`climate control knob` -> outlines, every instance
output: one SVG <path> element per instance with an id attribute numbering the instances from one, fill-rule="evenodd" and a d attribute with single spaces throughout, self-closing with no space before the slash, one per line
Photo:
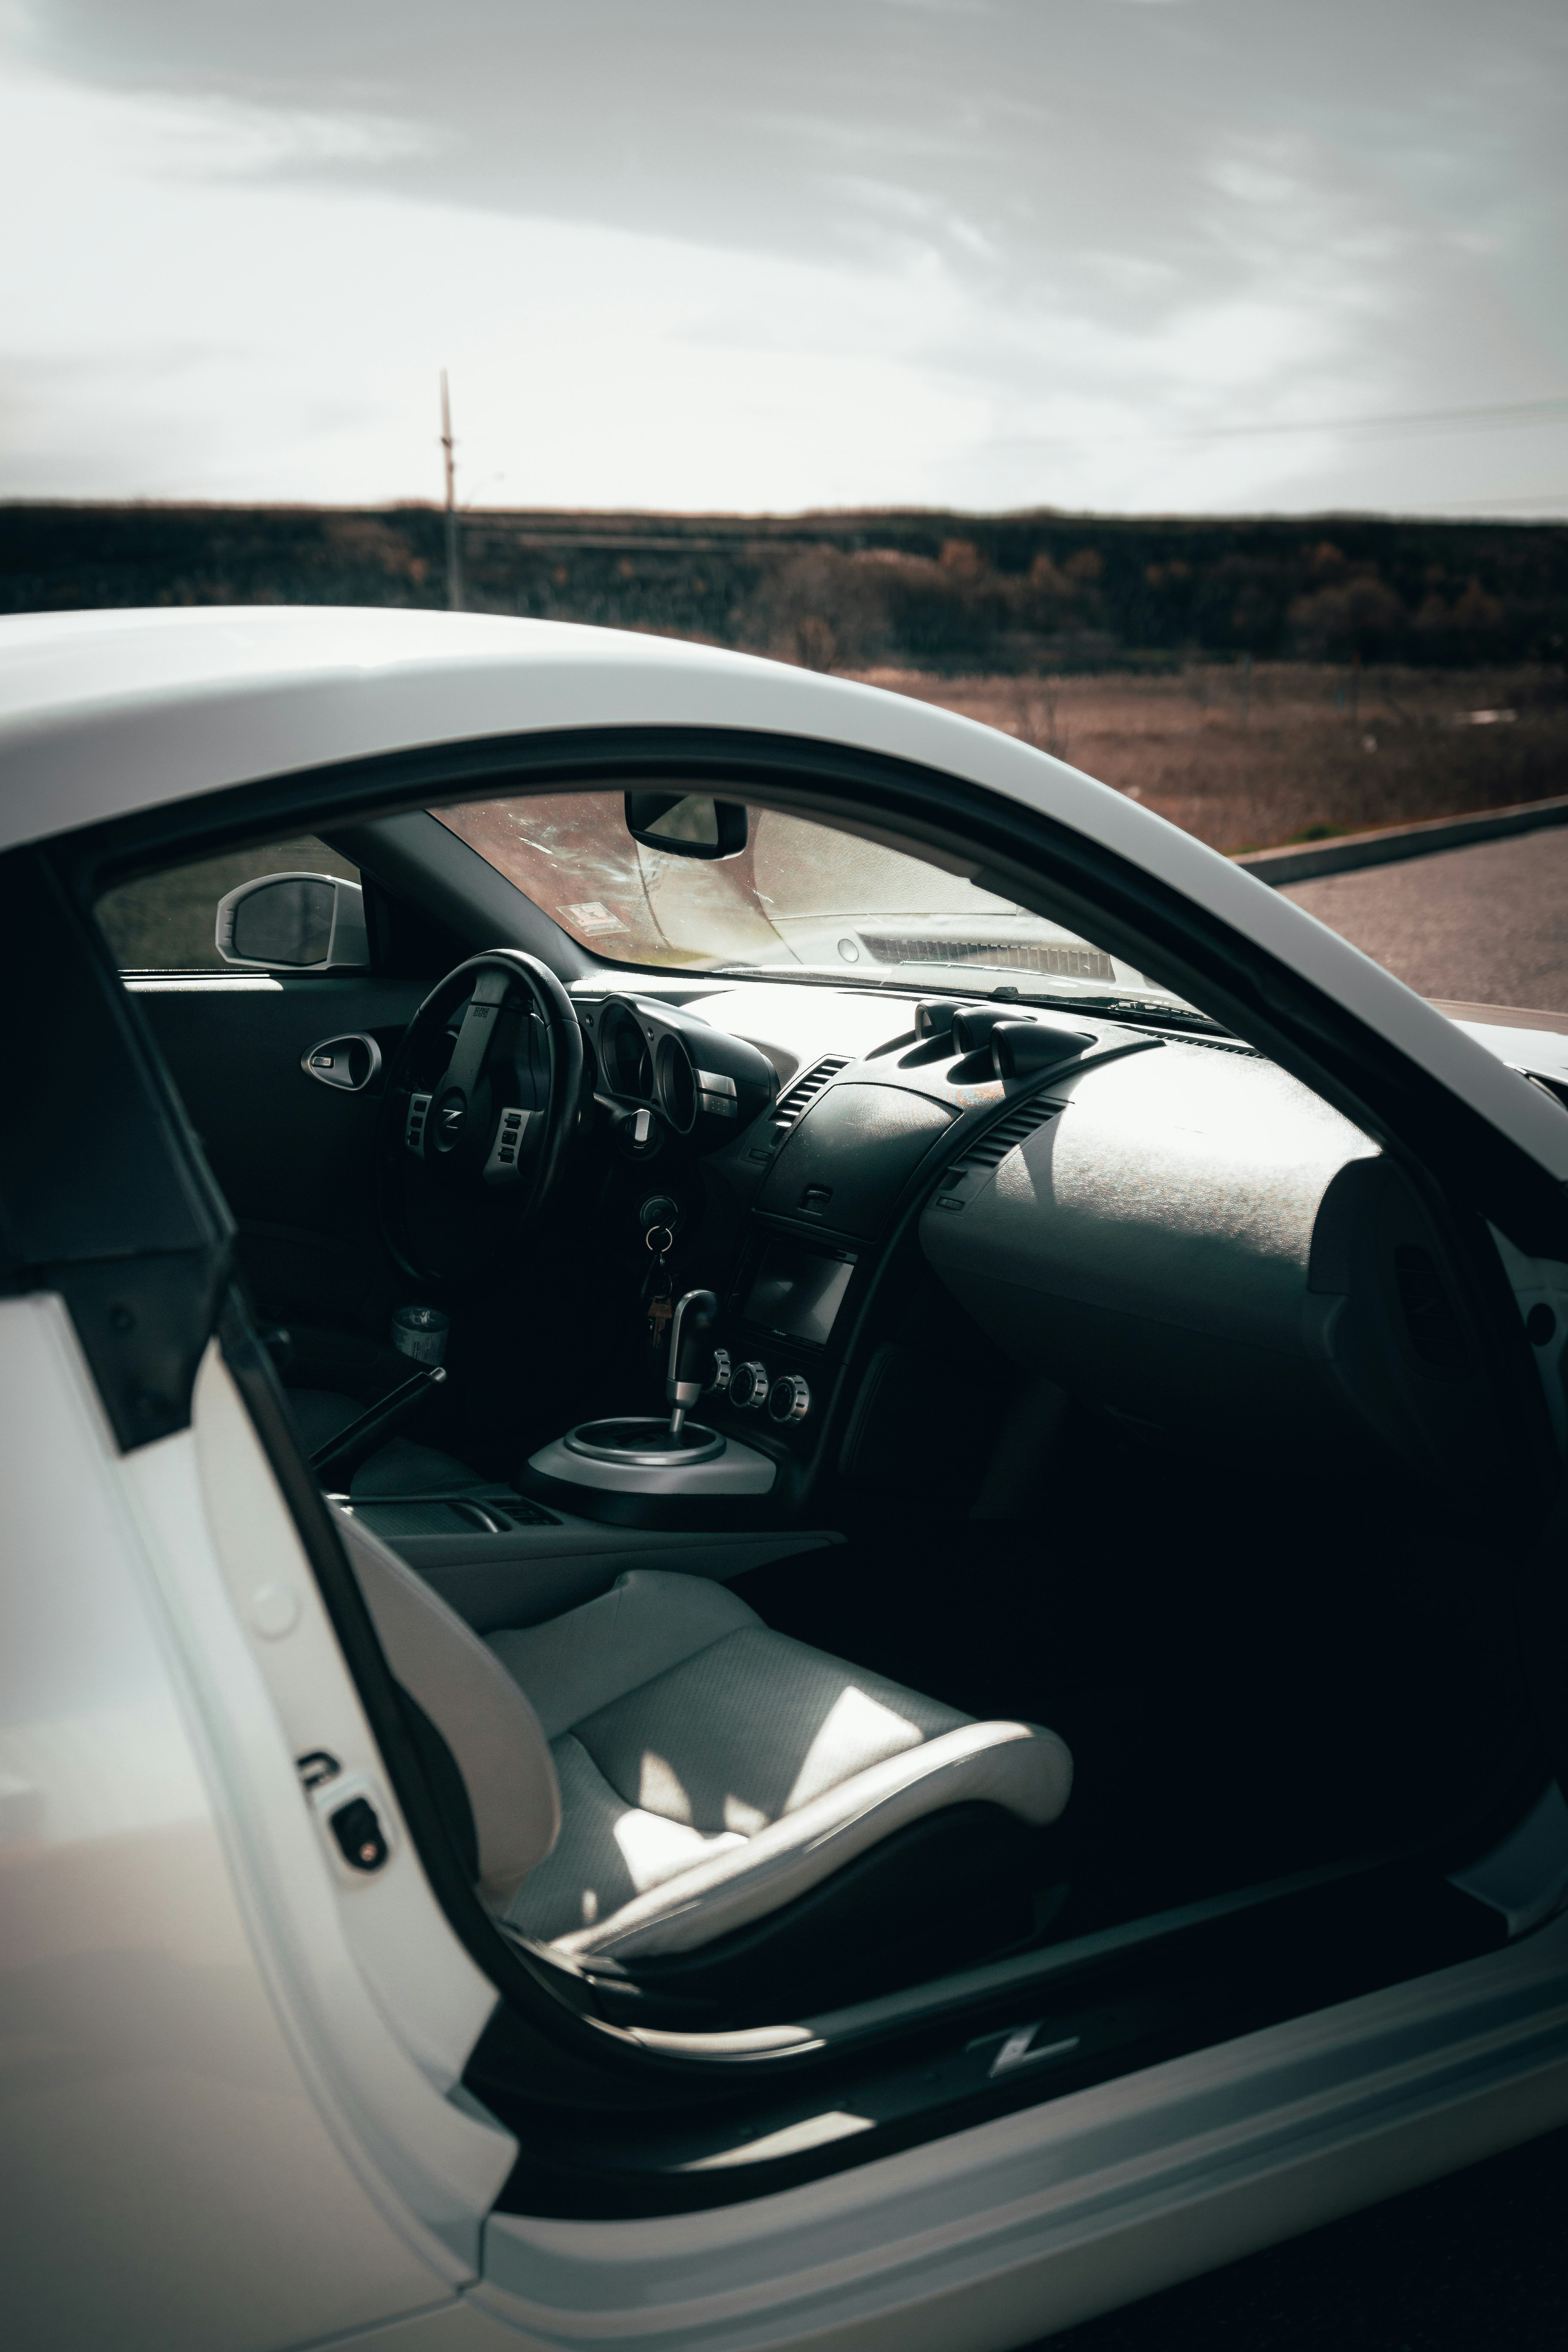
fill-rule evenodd
<path id="1" fill-rule="evenodd" d="M 732 1375 L 732 1360 L 727 1349 L 720 1347 L 713 1349 L 713 1369 L 703 1392 L 707 1394 L 723 1393 L 729 1391 Z"/>
<path id="2" fill-rule="evenodd" d="M 770 1382 L 766 1365 L 754 1360 L 745 1361 L 734 1367 L 731 1375 L 728 1392 L 731 1403 L 742 1411 L 760 1411 L 768 1398 Z"/>
<path id="3" fill-rule="evenodd" d="M 770 1418 L 776 1423 L 784 1425 L 804 1420 L 810 1409 L 811 1396 L 807 1381 L 800 1374 L 780 1375 L 773 1383 L 768 1394 L 767 1406 Z"/>

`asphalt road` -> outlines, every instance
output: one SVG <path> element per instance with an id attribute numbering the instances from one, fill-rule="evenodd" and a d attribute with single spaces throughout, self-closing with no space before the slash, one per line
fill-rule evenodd
<path id="1" fill-rule="evenodd" d="M 1282 892 L 1427 997 L 1568 1013 L 1568 826 L 1552 828 L 1289 885 Z"/>
<path id="2" fill-rule="evenodd" d="M 1048 2352 L 1556 2352 L 1568 2343 L 1568 2131 L 1560 2131 L 1428 2186 L 1053 2337 Z"/>

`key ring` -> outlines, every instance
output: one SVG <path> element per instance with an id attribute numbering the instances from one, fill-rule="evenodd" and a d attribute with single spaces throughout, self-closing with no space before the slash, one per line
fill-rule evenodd
<path id="1" fill-rule="evenodd" d="M 672 1229 L 667 1225 L 651 1225 L 645 1234 L 645 1245 L 661 1260 L 673 1248 L 674 1237 Z M 664 1234 L 664 1242 L 656 1247 L 654 1236 L 658 1234 Z"/>

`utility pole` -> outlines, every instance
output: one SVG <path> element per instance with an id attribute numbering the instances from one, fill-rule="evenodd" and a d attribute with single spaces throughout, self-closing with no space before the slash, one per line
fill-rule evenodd
<path id="1" fill-rule="evenodd" d="M 447 370 L 443 369 L 440 375 L 441 399 L 441 445 L 444 450 L 446 502 L 445 507 L 446 563 L 447 605 L 452 612 L 463 610 L 462 587 L 458 545 L 458 521 L 455 498 L 454 441 L 452 433 Z"/>

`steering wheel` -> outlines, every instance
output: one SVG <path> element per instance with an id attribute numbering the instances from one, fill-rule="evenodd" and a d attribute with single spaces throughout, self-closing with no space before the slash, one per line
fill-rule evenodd
<path id="1" fill-rule="evenodd" d="M 584 1055 L 577 1013 L 559 979 L 541 961 L 519 950 L 496 949 L 473 956 L 447 975 L 418 1007 L 390 1064 L 377 1136 L 377 1202 L 383 1237 L 401 1271 L 424 1286 L 442 1286 L 473 1278 L 503 1256 L 558 1186 L 580 1112 Z"/>

